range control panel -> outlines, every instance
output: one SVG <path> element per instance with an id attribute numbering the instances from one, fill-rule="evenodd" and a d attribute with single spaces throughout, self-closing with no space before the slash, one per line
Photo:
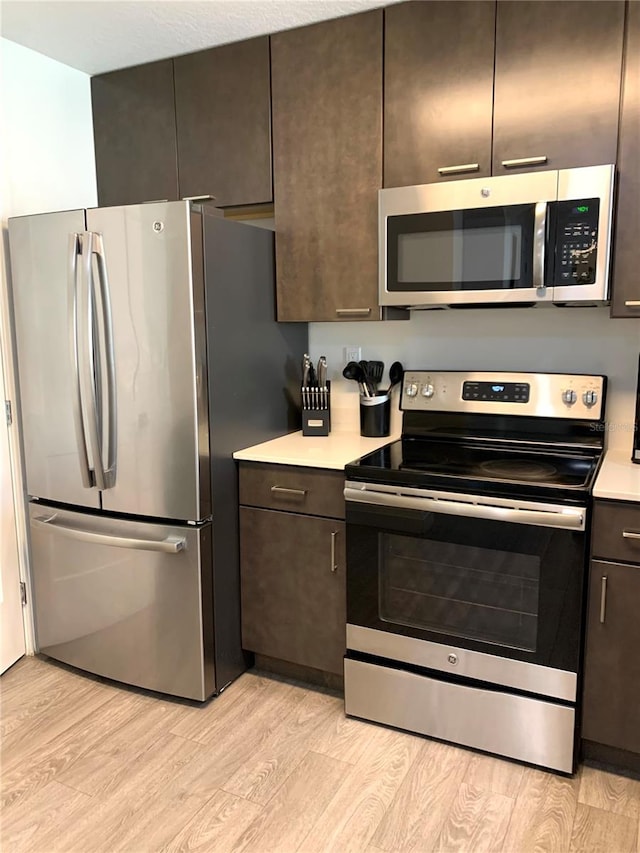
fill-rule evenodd
<path id="1" fill-rule="evenodd" d="M 601 420 L 604 409 L 605 377 L 579 374 L 502 373 L 494 372 L 414 371 L 408 370 L 404 375 L 400 408 L 404 411 L 427 411 L 507 414 L 592 420 Z"/>
<path id="2" fill-rule="evenodd" d="M 555 280 L 555 285 L 592 284 L 596 279 L 597 241 L 598 234 L 599 199 L 592 198 L 576 201 L 563 201 L 557 203 L 557 234 Z"/>

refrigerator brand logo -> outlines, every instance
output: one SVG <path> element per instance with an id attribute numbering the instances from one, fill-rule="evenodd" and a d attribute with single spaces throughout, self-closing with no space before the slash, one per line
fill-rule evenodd
<path id="1" fill-rule="evenodd" d="M 153 230 L 157 233 L 161 233 L 164 229 L 164 223 L 160 221 L 155 221 L 153 224 Z"/>

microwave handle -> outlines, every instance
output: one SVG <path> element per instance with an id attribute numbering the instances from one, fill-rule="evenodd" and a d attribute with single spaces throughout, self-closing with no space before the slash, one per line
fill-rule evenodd
<path id="1" fill-rule="evenodd" d="M 545 255 L 547 236 L 547 211 L 548 207 L 547 202 L 538 202 L 535 207 L 534 224 L 533 265 L 533 287 L 540 289 L 545 288 Z"/>

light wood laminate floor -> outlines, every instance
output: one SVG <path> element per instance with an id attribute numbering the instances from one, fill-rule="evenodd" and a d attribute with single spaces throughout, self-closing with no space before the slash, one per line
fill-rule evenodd
<path id="1" fill-rule="evenodd" d="M 190 851 L 306 852 L 485 851 L 601 851 L 605 853 L 639 853 L 640 781 L 583 766 L 572 780 L 408 734 L 344 717 L 342 700 L 334 695 L 250 671 L 204 707 L 163 699 L 87 677 L 45 660 L 25 657 L 1 678 L 2 778 L 1 849 L 7 853 Z"/>

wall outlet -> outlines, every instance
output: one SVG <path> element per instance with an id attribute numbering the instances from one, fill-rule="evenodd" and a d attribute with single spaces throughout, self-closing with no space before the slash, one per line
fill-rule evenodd
<path id="1" fill-rule="evenodd" d="M 344 359 L 346 363 L 353 361 L 358 362 L 362 359 L 361 350 L 360 346 L 349 345 L 344 347 Z"/>

